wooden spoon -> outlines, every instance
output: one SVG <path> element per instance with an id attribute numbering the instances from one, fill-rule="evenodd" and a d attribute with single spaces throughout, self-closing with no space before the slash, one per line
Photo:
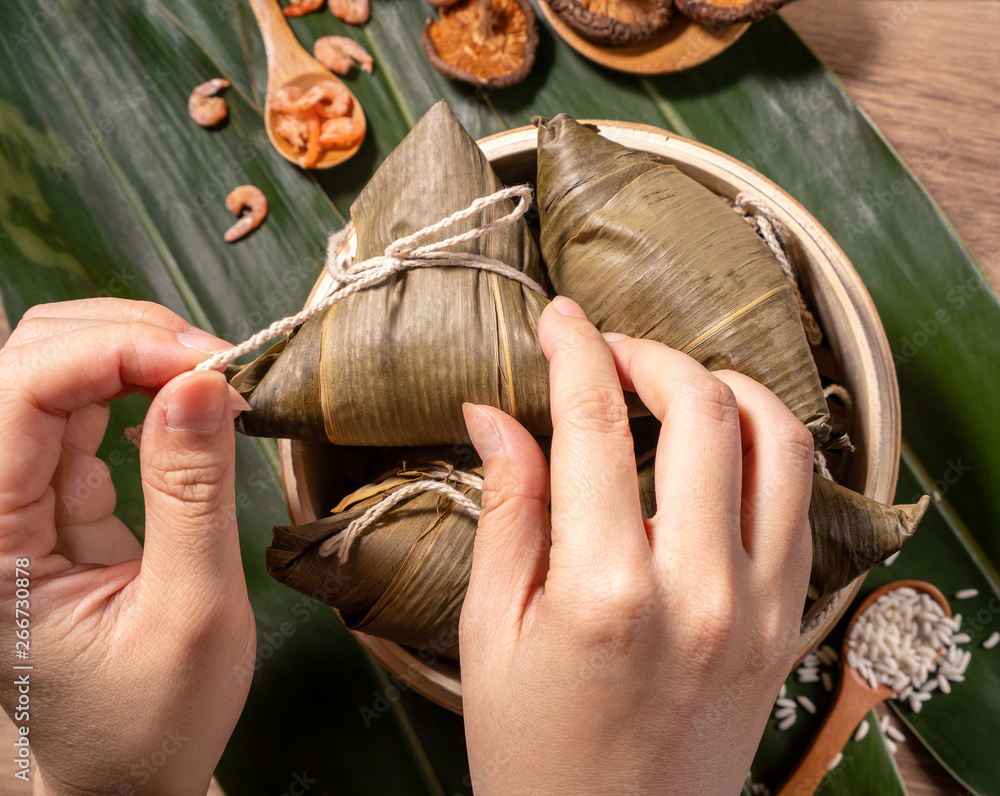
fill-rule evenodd
<path id="1" fill-rule="evenodd" d="M 847 629 L 841 654 L 839 684 L 832 703 L 819 730 L 801 758 L 777 791 L 775 796 L 811 796 L 822 781 L 834 759 L 852 737 L 858 725 L 871 709 L 897 692 L 882 683 L 875 689 L 853 668 L 847 665 L 848 640 L 853 625 L 872 603 L 887 592 L 906 587 L 927 595 L 940 604 L 946 616 L 951 616 L 951 608 L 945 596 L 934 586 L 923 581 L 901 580 L 881 587 L 868 596 L 855 613 Z"/>
<path id="2" fill-rule="evenodd" d="M 273 127 L 276 115 L 271 109 L 271 101 L 274 93 L 285 86 L 294 85 L 304 92 L 319 82 L 328 81 L 342 85 L 352 100 L 353 117 L 363 126 L 367 125 L 361 105 L 347 87 L 335 76 L 305 51 L 296 38 L 282 12 L 278 3 L 273 0 L 250 0 L 250 5 L 258 24 L 264 42 L 268 69 L 268 81 L 265 108 L 265 125 L 268 136 L 275 149 L 288 160 L 299 166 L 304 153 L 294 147 L 282 137 L 275 134 Z M 351 149 L 327 149 L 322 151 L 317 162 L 312 168 L 322 169 L 336 166 L 356 154 L 364 137 Z"/>

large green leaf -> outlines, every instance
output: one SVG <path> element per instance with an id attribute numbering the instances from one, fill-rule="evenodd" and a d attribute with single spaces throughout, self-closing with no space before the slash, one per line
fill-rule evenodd
<path id="1" fill-rule="evenodd" d="M 997 391 L 998 350 L 989 333 L 1000 318 L 996 297 L 940 212 L 842 88 L 778 19 L 757 25 L 721 58 L 683 75 L 641 79 L 603 71 L 545 32 L 532 79 L 502 92 L 476 92 L 449 82 L 429 67 L 419 49 L 418 32 L 428 8 L 415 0 L 375 0 L 371 23 L 352 30 L 324 12 L 294 20 L 293 28 L 307 47 L 318 34 L 343 33 L 363 42 L 377 59 L 375 75 L 348 78 L 369 117 L 370 133 L 357 157 L 329 173 L 305 174 L 276 156 L 265 140 L 260 112 L 266 74 L 260 37 L 244 0 L 105 0 L 48 0 L 42 7 L 24 0 L 0 0 L 0 292 L 12 322 L 37 302 L 104 294 L 158 301 L 231 340 L 301 306 L 321 262 L 326 234 L 341 225 L 351 202 L 375 168 L 431 103 L 444 96 L 475 137 L 526 123 L 532 114 L 622 119 L 655 124 L 697 138 L 747 161 L 791 192 L 828 228 L 854 262 L 877 303 L 898 363 L 909 464 L 947 491 L 946 502 L 894 567 L 871 578 L 917 573 L 951 587 L 986 584 L 1000 558 L 1000 496 L 990 488 L 1000 475 L 997 422 L 989 401 Z M 461 721 L 395 685 L 365 657 L 327 609 L 272 582 L 264 573 L 262 552 L 284 511 L 272 443 L 240 439 L 238 496 L 245 565 L 258 621 L 259 660 L 249 703 L 220 767 L 220 778 L 232 794 L 283 793 L 298 773 L 323 783 L 317 792 L 374 793 L 468 793 Z M 969 682 L 929 706 L 911 725 L 974 791 L 995 793 L 994 761 L 962 733 L 970 721 L 997 721 L 999 654 L 976 654 Z M 142 419 L 142 399 L 116 404 L 103 452 L 111 463 L 123 518 L 141 534 L 142 516 L 135 452 L 121 431 Z M 829 792 L 860 792 L 875 777 L 887 793 L 899 791 L 898 777 L 880 742 L 859 747 L 828 779 Z M 233 185 L 254 182 L 270 197 L 271 215 L 259 231 L 234 247 L 220 237 L 232 220 L 220 200 Z M 216 131 L 198 129 L 186 116 L 187 92 L 200 81 L 219 74 L 231 79 L 229 124 Z M 795 733 L 766 733 L 755 768 L 769 780 L 786 768 L 809 732 L 805 720 Z M 919 486 L 907 476 L 900 489 L 907 499 Z"/>

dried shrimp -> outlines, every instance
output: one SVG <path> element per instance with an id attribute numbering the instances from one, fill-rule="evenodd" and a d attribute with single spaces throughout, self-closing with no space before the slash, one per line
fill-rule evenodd
<path id="1" fill-rule="evenodd" d="M 230 86 L 229 81 L 221 78 L 215 78 L 199 85 L 189 94 L 188 109 L 189 115 L 195 122 L 204 127 L 212 127 L 223 121 L 228 115 L 228 108 L 224 99 L 214 95 Z"/>
<path id="2" fill-rule="evenodd" d="M 328 5 L 331 12 L 337 17 L 348 24 L 359 25 L 367 22 L 370 16 L 370 4 L 369 0 L 328 0 Z"/>
<path id="3" fill-rule="evenodd" d="M 283 12 L 286 17 L 297 17 L 318 10 L 322 7 L 324 0 L 301 0 L 283 8 Z"/>
<path id="4" fill-rule="evenodd" d="M 242 238 L 258 227 L 264 220 L 268 212 L 268 204 L 266 196 L 260 189 L 252 185 L 241 185 L 233 190 L 226 198 L 225 203 L 228 210 L 240 219 L 223 235 L 226 242 L 234 242 Z"/>
<path id="5" fill-rule="evenodd" d="M 372 57 L 363 46 L 349 38 L 341 36 L 325 36 L 316 40 L 313 50 L 314 57 L 326 68 L 338 75 L 345 75 L 355 63 L 367 74 L 372 74 L 374 65 Z"/>

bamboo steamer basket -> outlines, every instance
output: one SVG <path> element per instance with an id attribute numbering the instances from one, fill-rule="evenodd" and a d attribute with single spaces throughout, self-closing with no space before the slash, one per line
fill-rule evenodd
<path id="1" fill-rule="evenodd" d="M 788 251 L 799 273 L 801 286 L 816 314 L 837 366 L 838 381 L 852 394 L 853 408 L 843 419 L 856 448 L 835 472 L 841 483 L 879 502 L 891 503 L 897 481 L 901 436 L 898 388 L 889 346 L 874 304 L 854 268 L 832 238 L 803 207 L 779 187 L 744 164 L 712 148 L 648 125 L 609 121 L 591 121 L 605 137 L 625 146 L 657 154 L 715 193 L 732 201 L 743 190 L 764 199 L 789 231 Z M 315 442 L 279 440 L 280 469 L 290 518 L 297 525 L 325 516 L 348 492 L 342 476 L 352 465 L 346 449 Z M 457 664 L 427 651 L 419 651 L 352 630 L 359 642 L 391 673 L 410 688 L 441 705 L 460 714 L 462 688 Z M 536 128 L 522 127 L 484 138 L 479 144 L 504 184 L 533 183 L 536 167 Z M 862 584 L 863 576 L 844 589 L 811 605 L 805 615 L 798 650 L 799 661 L 816 648 L 845 612 Z M 333 280 L 324 272 L 307 300 L 307 306 L 330 292 Z"/>

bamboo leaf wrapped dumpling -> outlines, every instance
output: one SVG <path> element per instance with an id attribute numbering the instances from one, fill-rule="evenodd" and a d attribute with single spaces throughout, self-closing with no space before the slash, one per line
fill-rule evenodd
<path id="1" fill-rule="evenodd" d="M 347 627 L 451 659 L 458 659 L 457 627 L 470 576 L 477 521 L 448 498 L 432 492 L 419 493 L 391 507 L 353 541 L 344 562 L 335 554 L 322 555 L 323 544 L 341 536 L 347 527 L 374 505 L 420 479 L 456 477 L 450 465 L 435 462 L 393 473 L 350 494 L 334 510 L 333 515 L 299 527 L 276 527 L 266 558 L 269 574 L 287 585 L 339 609 Z M 901 548 L 912 535 L 928 504 L 926 495 L 917 505 L 883 506 L 815 474 L 813 478 L 809 515 L 813 545 L 808 597 L 817 599 L 839 590 Z M 655 515 L 654 463 L 651 458 L 638 466 L 638 484 L 643 518 Z M 481 503 L 480 466 L 454 485 L 477 506 Z"/>
<path id="2" fill-rule="evenodd" d="M 266 550 L 266 568 L 274 578 L 339 610 L 347 627 L 451 659 L 458 660 L 458 621 L 468 585 L 477 520 L 447 498 L 430 491 L 411 496 L 389 510 L 354 540 L 343 563 L 336 554 L 321 555 L 321 543 L 340 533 L 369 508 L 406 485 L 427 477 L 439 479 L 447 466 L 437 462 L 401 471 L 351 493 L 335 508 L 333 515 L 299 527 L 275 527 L 273 545 Z M 479 506 L 482 493 L 473 485 L 457 483 L 453 485 Z M 470 472 L 481 477 L 481 467 Z"/>
<path id="3" fill-rule="evenodd" d="M 538 119 L 538 163 L 537 196 L 541 220 L 541 250 L 555 291 L 576 300 L 599 329 L 659 341 L 691 355 L 710 370 L 733 369 L 752 377 L 774 391 L 812 432 L 818 447 L 839 443 L 829 424 L 829 414 L 819 378 L 800 319 L 797 301 L 779 263 L 761 239 L 722 199 L 653 154 L 634 151 L 604 138 L 595 130 L 561 114 L 549 121 Z"/>
<path id="4" fill-rule="evenodd" d="M 423 445 L 468 441 L 460 405 L 465 401 L 490 404 L 510 413 L 535 434 L 549 433 L 547 365 L 537 339 L 537 320 L 548 299 L 511 278 L 472 268 L 434 267 L 404 271 L 348 297 L 302 325 L 293 334 L 235 375 L 231 381 L 253 408 L 236 421 L 238 429 L 250 435 L 326 440 L 345 445 Z M 387 246 L 504 187 L 475 143 L 443 100 L 430 109 L 377 171 L 350 209 L 358 237 L 357 262 L 382 254 Z M 482 255 L 507 263 L 537 281 L 542 280 L 535 243 L 522 218 L 511 225 L 456 247 L 452 250 Z M 514 205 L 506 200 L 429 239 L 438 241 L 481 226 L 508 213 Z"/>

